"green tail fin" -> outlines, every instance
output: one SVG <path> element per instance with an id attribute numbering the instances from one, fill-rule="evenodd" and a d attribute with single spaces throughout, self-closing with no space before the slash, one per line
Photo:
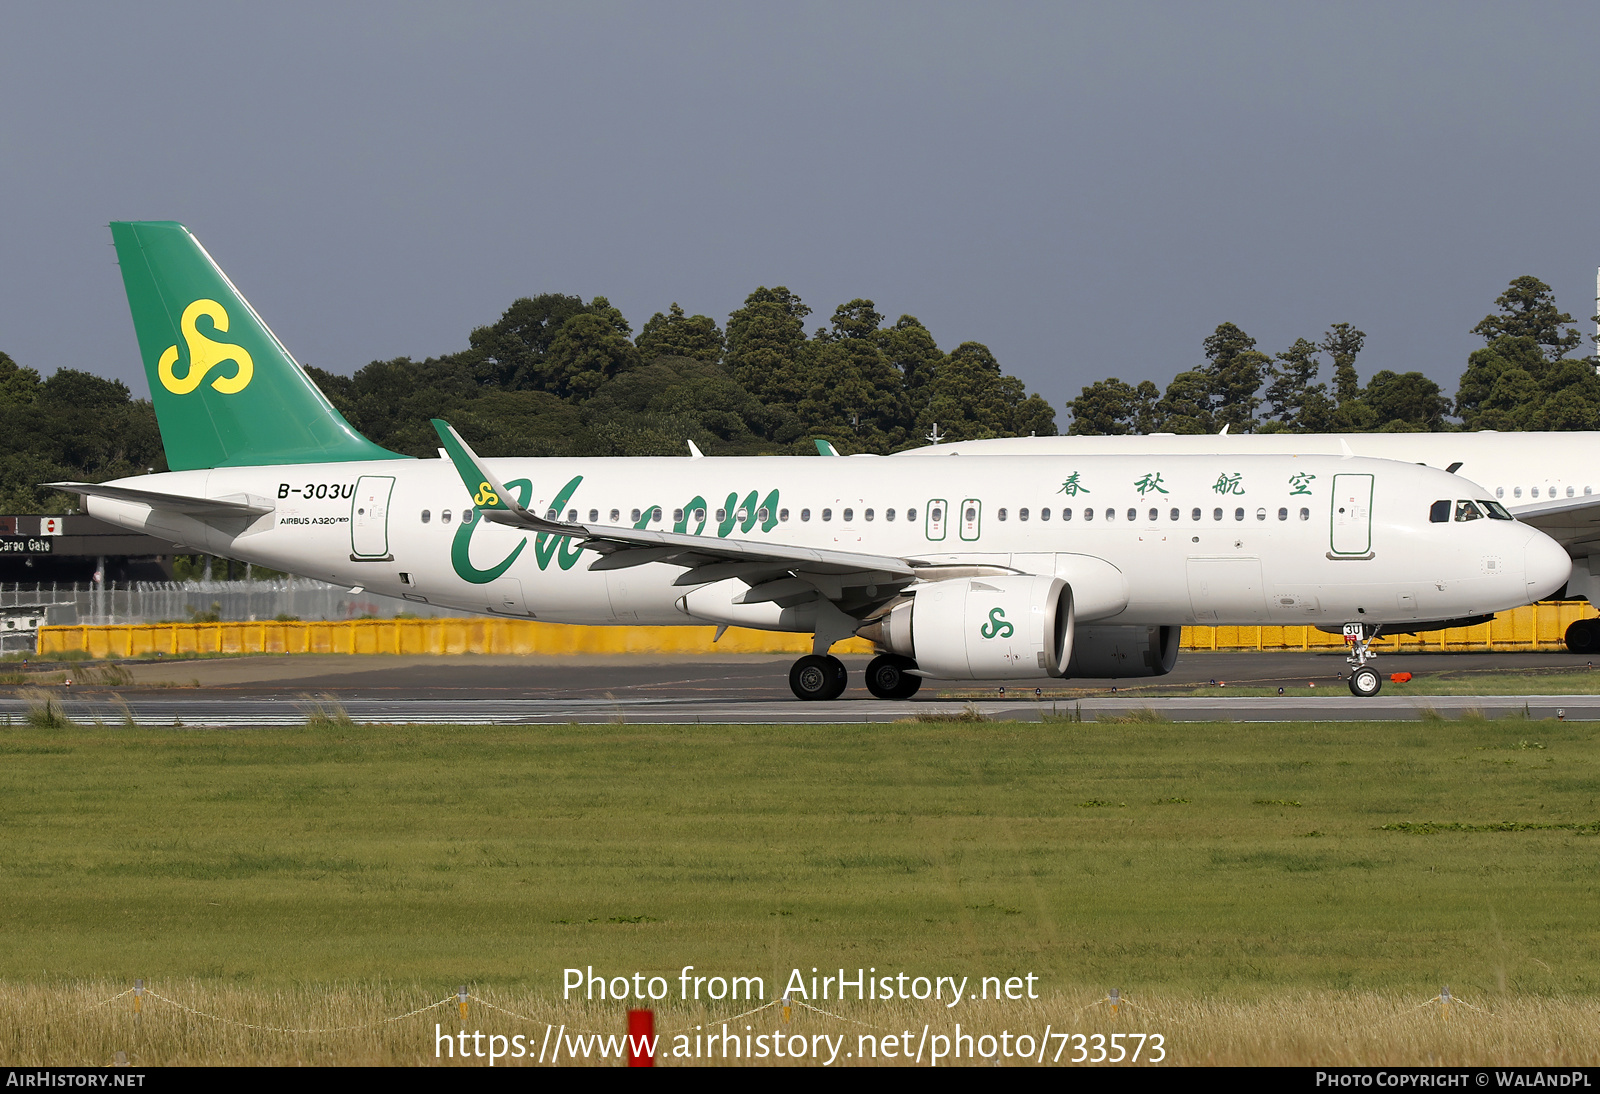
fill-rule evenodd
<path id="1" fill-rule="evenodd" d="M 407 458 L 375 445 L 355 431 L 323 395 L 190 232 L 177 222 L 113 222 L 110 226 L 170 468 L 176 470 L 230 466 Z"/>

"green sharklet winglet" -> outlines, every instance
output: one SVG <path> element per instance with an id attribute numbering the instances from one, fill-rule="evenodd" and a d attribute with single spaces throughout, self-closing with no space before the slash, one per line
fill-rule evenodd
<path id="1" fill-rule="evenodd" d="M 190 232 L 177 222 L 113 222 L 110 228 L 170 470 L 242 466 L 400 459 L 408 458 L 377 446 L 355 431 L 326 398 Z"/>
<path id="2" fill-rule="evenodd" d="M 455 467 L 475 505 L 479 510 L 518 513 L 523 512 L 505 488 L 480 461 L 476 455 L 447 422 L 433 418 L 431 422 L 439 436 L 445 451 Z"/>
<path id="3" fill-rule="evenodd" d="M 819 438 L 814 438 L 814 443 L 819 454 L 823 456 L 838 456 L 839 454 L 832 444 L 828 440 Z"/>

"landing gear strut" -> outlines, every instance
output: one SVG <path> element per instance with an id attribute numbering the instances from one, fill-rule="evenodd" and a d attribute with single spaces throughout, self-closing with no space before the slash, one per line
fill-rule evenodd
<path id="1" fill-rule="evenodd" d="M 865 681 L 868 689 L 875 697 L 882 699 L 906 699 L 917 693 L 923 679 L 909 671 L 915 668 L 915 662 L 909 658 L 891 654 L 885 654 L 877 657 L 870 663 L 866 671 Z"/>
<path id="2" fill-rule="evenodd" d="M 799 658 L 792 666 L 789 675 L 789 682 L 794 695 L 803 700 L 830 700 L 838 698 L 845 689 L 848 677 L 846 668 L 840 660 L 830 655 L 818 655 L 814 654 Z"/>
<path id="3" fill-rule="evenodd" d="M 1358 623 L 1347 623 L 1344 627 L 1344 638 L 1352 650 L 1346 661 L 1353 667 L 1347 685 L 1354 696 L 1365 698 L 1375 696 L 1381 689 L 1382 680 L 1380 674 L 1365 663 L 1376 656 L 1370 649 L 1370 643 L 1379 636 L 1381 626 Z"/>

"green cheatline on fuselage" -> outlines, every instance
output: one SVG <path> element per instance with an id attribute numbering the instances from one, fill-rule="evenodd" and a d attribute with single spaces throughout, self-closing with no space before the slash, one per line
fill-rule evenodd
<path id="1" fill-rule="evenodd" d="M 188 230 L 177 222 L 114 222 L 110 225 L 170 470 L 236 466 L 333 462 L 408 458 L 373 444 L 354 430 L 313 383 Z"/>

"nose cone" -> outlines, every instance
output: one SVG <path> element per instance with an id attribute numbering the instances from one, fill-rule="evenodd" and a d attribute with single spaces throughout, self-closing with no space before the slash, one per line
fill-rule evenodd
<path id="1" fill-rule="evenodd" d="M 1573 563 L 1565 548 L 1542 532 L 1536 532 L 1524 549 L 1524 567 L 1527 595 L 1529 602 L 1543 599 L 1560 590 L 1568 581 Z"/>

